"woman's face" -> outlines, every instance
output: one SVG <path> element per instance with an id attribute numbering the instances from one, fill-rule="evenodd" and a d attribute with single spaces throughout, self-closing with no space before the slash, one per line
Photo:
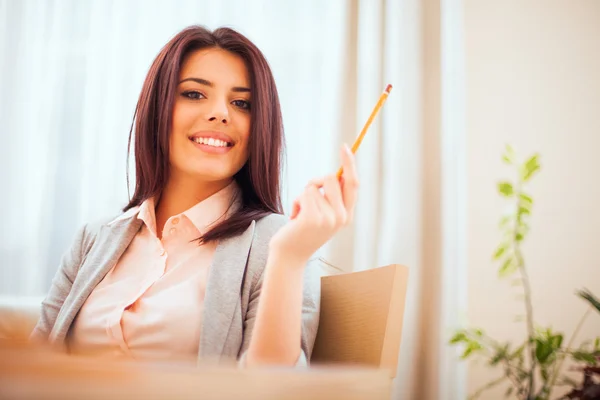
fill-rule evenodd
<path id="1" fill-rule="evenodd" d="M 250 106 L 250 79 L 245 63 L 239 56 L 218 48 L 207 48 L 190 53 L 183 61 L 174 105 L 170 138 L 170 157 L 171 173 L 211 182 L 228 181 L 241 169 L 248 159 L 248 145 L 251 121 Z"/>

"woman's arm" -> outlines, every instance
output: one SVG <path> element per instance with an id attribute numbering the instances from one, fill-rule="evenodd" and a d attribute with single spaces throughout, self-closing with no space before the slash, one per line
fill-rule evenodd
<path id="1" fill-rule="evenodd" d="M 316 262 L 306 267 L 284 257 L 270 254 L 264 272 L 263 278 L 257 298 L 258 304 L 250 344 L 245 362 L 246 365 L 277 364 L 291 365 L 304 364 L 308 362 L 316 334 L 319 314 L 318 303 L 320 295 L 319 288 L 320 274 Z"/>
<path id="2" fill-rule="evenodd" d="M 271 239 L 268 259 L 264 273 L 264 278 L 253 331 L 246 357 L 246 365 L 262 365 L 266 364 L 295 365 L 302 353 L 301 348 L 303 296 L 303 278 L 308 259 L 340 229 L 350 223 L 352 219 L 358 185 L 353 155 L 346 146 L 342 153 L 342 159 L 344 174 L 341 181 L 334 175 L 311 182 L 300 197 L 295 202 L 290 222 L 281 228 Z"/>
<path id="3" fill-rule="evenodd" d="M 295 315 L 293 324 L 296 330 L 291 329 L 284 335 L 293 340 L 290 348 L 296 348 L 298 352 L 293 360 L 283 364 L 290 365 L 307 365 L 310 359 L 317 331 L 319 320 L 320 285 L 321 271 L 318 259 L 314 258 L 304 268 L 303 276 L 299 288 L 296 278 L 289 287 L 286 282 L 281 287 L 286 287 L 291 290 L 290 286 L 296 286 L 295 293 L 301 292 L 301 307 L 296 303 L 293 309 L 298 311 Z M 279 335 L 275 326 L 261 323 L 257 323 L 259 304 L 266 298 L 277 296 L 274 291 L 267 289 L 277 283 L 278 279 L 272 279 L 266 267 L 250 297 L 249 306 L 244 325 L 244 344 L 241 352 L 242 360 L 242 365 L 257 365 L 261 364 L 261 360 L 256 361 L 249 353 L 250 342 L 251 338 L 256 337 L 255 332 L 259 332 L 258 337 L 267 338 L 270 334 Z M 263 310 L 259 319 L 264 321 L 279 319 L 276 315 L 277 310 L 269 310 L 265 313 L 265 307 L 260 307 Z M 280 364 L 278 357 L 271 360 L 265 359 L 262 364 Z M 266 332 L 260 333 L 264 327 L 271 328 Z M 266 352 L 274 352 L 275 348 L 267 348 Z M 289 303 L 288 305 L 279 310 L 290 309 Z M 281 323 L 287 325 L 285 321 L 288 317 L 284 317 Z M 264 304 L 274 304 L 268 299 Z M 298 331 L 297 321 L 300 321 L 300 326 Z M 255 341 L 255 345 L 260 343 Z"/>
<path id="4" fill-rule="evenodd" d="M 46 341 L 55 323 L 58 314 L 66 298 L 70 291 L 78 271 L 82 258 L 82 252 L 86 235 L 86 226 L 82 226 L 77 232 L 70 248 L 64 253 L 59 267 L 53 279 L 51 287 L 46 297 L 42 303 L 40 317 L 30 337 L 34 341 Z"/>

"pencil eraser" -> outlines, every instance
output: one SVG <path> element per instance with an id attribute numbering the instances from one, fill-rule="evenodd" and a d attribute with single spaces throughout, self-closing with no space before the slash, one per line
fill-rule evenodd
<path id="1" fill-rule="evenodd" d="M 392 86 L 393 85 L 389 84 L 386 87 L 385 92 L 389 94 L 392 88 Z"/>

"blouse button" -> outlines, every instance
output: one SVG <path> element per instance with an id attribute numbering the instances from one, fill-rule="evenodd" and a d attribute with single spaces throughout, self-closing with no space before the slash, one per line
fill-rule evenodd
<path id="1" fill-rule="evenodd" d="M 172 222 L 173 225 L 177 225 L 179 222 L 179 218 L 177 217 L 173 219 Z"/>

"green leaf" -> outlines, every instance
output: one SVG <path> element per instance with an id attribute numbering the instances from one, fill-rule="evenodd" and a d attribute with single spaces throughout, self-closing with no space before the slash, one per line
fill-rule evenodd
<path id="1" fill-rule="evenodd" d="M 551 339 L 551 344 L 554 350 L 557 350 L 561 348 L 563 340 L 564 339 L 562 334 L 556 334 L 558 335 L 554 335 Z"/>
<path id="2" fill-rule="evenodd" d="M 521 215 L 531 215 L 531 210 L 527 206 L 521 205 L 518 210 L 518 214 Z"/>
<path id="3" fill-rule="evenodd" d="M 464 351 L 460 358 L 464 360 L 465 359 L 469 357 L 473 350 L 471 349 L 473 348 L 467 347 Z"/>
<path id="4" fill-rule="evenodd" d="M 537 154 L 532 155 L 524 164 L 524 165 L 526 169 L 530 169 L 536 166 L 537 165 L 539 165 L 539 154 L 535 153 Z"/>
<path id="5" fill-rule="evenodd" d="M 498 273 L 500 277 L 505 277 L 515 272 L 517 268 L 516 261 L 515 263 L 514 258 L 510 258 L 506 259 L 503 264 Z"/>
<path id="6" fill-rule="evenodd" d="M 525 222 L 521 222 L 518 228 L 518 232 L 523 233 L 521 234 L 526 235 L 529 231 L 529 225 L 526 223 Z"/>
<path id="7" fill-rule="evenodd" d="M 450 344 L 455 344 L 463 342 L 468 340 L 464 332 L 460 331 L 462 332 L 458 332 L 454 335 L 452 337 L 450 340 Z"/>
<path id="8" fill-rule="evenodd" d="M 521 232 L 517 232 L 515 235 L 515 240 L 518 242 L 522 242 L 525 237 L 525 235 Z"/>
<path id="9" fill-rule="evenodd" d="M 524 175 L 523 180 L 525 182 L 529 181 L 530 179 L 535 173 L 536 172 L 542 168 L 538 165 L 539 166 L 536 166 L 530 170 Z"/>
<path id="10" fill-rule="evenodd" d="M 544 364 L 550 357 L 554 352 L 554 350 L 550 344 L 543 340 L 538 338 L 536 341 L 536 347 L 535 352 L 536 358 L 540 364 Z"/>
<path id="11" fill-rule="evenodd" d="M 597 337 L 594 341 L 594 350 L 600 350 L 600 337 Z"/>
<path id="12" fill-rule="evenodd" d="M 501 361 L 505 359 L 505 355 L 501 354 L 496 354 L 490 359 L 488 364 L 491 366 L 495 366 L 496 365 Z"/>
<path id="13" fill-rule="evenodd" d="M 529 233 L 527 228 L 520 228 L 515 235 L 515 239 L 517 239 L 517 235 L 520 239 L 520 241 L 522 241 L 527 237 L 528 233 Z"/>
<path id="14" fill-rule="evenodd" d="M 514 389 L 513 385 L 512 387 L 511 385 L 506 391 L 504 396 L 506 397 L 504 398 L 507 398 L 511 396 Z"/>
<path id="15" fill-rule="evenodd" d="M 496 260 L 500 259 L 509 247 L 511 245 L 508 243 L 503 243 L 499 245 L 495 252 L 493 256 L 493 259 Z"/>
<path id="16" fill-rule="evenodd" d="M 528 204 L 529 206 L 533 205 L 533 200 L 530 196 L 525 193 L 521 192 L 519 195 L 520 201 L 524 204 Z"/>
<path id="17" fill-rule="evenodd" d="M 504 154 L 502 154 L 502 161 L 503 161 L 508 164 L 514 164 L 515 162 L 515 152 L 511 146 L 507 144 L 504 151 Z"/>
<path id="18" fill-rule="evenodd" d="M 535 338 L 535 350 L 536 358 L 542 366 L 546 365 L 547 366 L 551 365 L 556 359 L 556 353 L 561 348 L 563 340 L 563 335 L 559 333 L 557 334 L 553 334 L 551 329 L 545 329 L 538 332 L 540 336 Z"/>
<path id="19" fill-rule="evenodd" d="M 528 181 L 540 168 L 539 159 L 539 155 L 535 154 L 526 161 L 522 167 L 522 171 L 521 176 L 524 182 Z"/>
<path id="20" fill-rule="evenodd" d="M 461 358 L 464 359 L 466 358 L 474 352 L 475 352 L 482 349 L 481 345 L 475 342 L 470 342 L 467 346 L 462 355 Z"/>
<path id="21" fill-rule="evenodd" d="M 596 358 L 594 354 L 592 353 L 581 351 L 576 351 L 572 353 L 573 360 L 580 361 L 585 363 L 592 364 L 592 365 L 596 363 Z"/>
<path id="22" fill-rule="evenodd" d="M 579 290 L 577 293 L 578 296 L 584 299 L 599 312 L 600 312 L 600 300 L 599 300 L 588 290 L 584 288 L 583 290 Z"/>
<path id="23" fill-rule="evenodd" d="M 484 334 L 483 330 L 478 328 L 474 329 L 473 331 L 475 335 L 475 336 L 482 337 Z"/>
<path id="24" fill-rule="evenodd" d="M 506 215 L 501 218 L 499 224 L 499 228 L 503 228 L 507 226 L 512 220 L 513 216 L 511 215 Z"/>
<path id="25" fill-rule="evenodd" d="M 510 197 L 514 195 L 514 191 L 513 186 L 510 182 L 503 181 L 498 183 L 498 192 L 506 197 Z"/>
<path id="26" fill-rule="evenodd" d="M 512 360 L 516 358 L 522 357 L 526 345 L 525 343 L 518 348 L 511 354 L 509 358 Z"/>
<path id="27" fill-rule="evenodd" d="M 496 349 L 494 356 L 490 359 L 489 364 L 489 365 L 493 366 L 498 364 L 499 362 L 507 359 L 508 355 L 509 344 L 506 344 Z"/>
<path id="28" fill-rule="evenodd" d="M 505 151 L 503 155 L 502 154 L 502 159 L 505 163 L 509 164 L 513 164 L 515 161 L 515 154 L 514 150 L 511 146 L 507 144 L 505 147 Z"/>

